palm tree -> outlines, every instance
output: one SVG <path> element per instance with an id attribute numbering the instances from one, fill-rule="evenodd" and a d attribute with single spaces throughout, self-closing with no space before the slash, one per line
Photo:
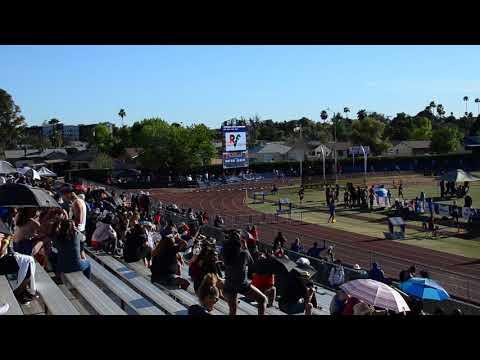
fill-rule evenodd
<path id="1" fill-rule="evenodd" d="M 469 114 L 468 113 L 468 100 L 469 100 L 468 96 L 464 96 L 463 99 L 463 100 L 465 103 L 465 115 Z"/>
<path id="2" fill-rule="evenodd" d="M 445 113 L 445 112 L 444 108 L 442 104 L 438 104 L 436 107 L 437 114 L 442 118 Z"/>
<path id="3" fill-rule="evenodd" d="M 362 109 L 358 111 L 357 114 L 358 119 L 361 120 L 367 116 L 367 113 L 365 109 Z"/>
<path id="4" fill-rule="evenodd" d="M 347 114 L 349 111 L 350 113 L 350 109 L 348 107 L 344 107 L 343 112 L 344 112 L 347 119 L 348 119 Z"/>
<path id="5" fill-rule="evenodd" d="M 322 109 L 320 116 L 323 121 L 324 121 L 328 119 L 328 115 L 327 111 L 323 110 Z"/>
<path id="6" fill-rule="evenodd" d="M 476 116 L 480 116 L 480 98 L 476 98 L 474 101 L 476 104 L 477 102 L 477 109 L 478 115 Z"/>
<path id="7" fill-rule="evenodd" d="M 121 118 L 122 124 L 122 128 L 123 126 L 123 119 L 126 115 L 126 113 L 124 109 L 120 109 L 119 113 L 118 114 Z"/>

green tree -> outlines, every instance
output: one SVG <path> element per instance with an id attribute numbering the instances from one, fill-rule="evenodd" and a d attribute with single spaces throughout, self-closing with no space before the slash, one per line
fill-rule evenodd
<path id="1" fill-rule="evenodd" d="M 15 148 L 23 133 L 26 125 L 24 117 L 22 116 L 20 107 L 16 105 L 11 95 L 6 91 L 0 88 L 0 149 L 10 149 Z"/>
<path id="2" fill-rule="evenodd" d="M 368 145 L 370 148 L 373 154 L 378 155 L 388 149 L 389 145 L 388 141 L 384 140 L 384 134 L 385 124 L 381 121 L 377 119 L 368 116 L 360 121 L 353 122 L 351 140 L 357 145 Z"/>
<path id="3" fill-rule="evenodd" d="M 121 119 L 122 126 L 123 128 L 123 120 L 126 115 L 126 113 L 124 109 L 123 108 L 121 109 L 120 110 L 118 114 Z"/>
<path id="4" fill-rule="evenodd" d="M 102 124 L 98 124 L 95 128 L 95 133 L 94 138 L 95 144 L 97 148 L 100 152 L 106 153 L 110 153 L 112 149 L 113 143 L 114 145 L 113 137 L 110 130 L 106 125 Z"/>
<path id="5" fill-rule="evenodd" d="M 111 169 L 113 164 L 113 161 L 111 157 L 107 154 L 103 153 L 99 153 L 95 158 L 93 162 L 93 165 L 95 169 Z"/>
<path id="6" fill-rule="evenodd" d="M 431 150 L 436 153 L 447 153 L 456 151 L 459 148 L 460 144 L 461 137 L 460 133 L 456 127 L 451 126 L 447 127 L 443 127 L 433 131 L 432 135 L 431 146 Z"/>
<path id="7" fill-rule="evenodd" d="M 446 113 L 442 104 L 438 104 L 436 108 L 437 113 L 439 117 L 443 117 L 445 114 Z"/>
<path id="8" fill-rule="evenodd" d="M 432 124 L 431 120 L 425 117 L 415 117 L 413 120 L 412 128 L 410 132 L 410 138 L 408 139 L 415 140 L 430 140 L 432 136 Z"/>
<path id="9" fill-rule="evenodd" d="M 468 113 L 468 100 L 469 100 L 468 96 L 464 96 L 463 99 L 463 100 L 465 103 L 465 115 L 469 114 Z"/>

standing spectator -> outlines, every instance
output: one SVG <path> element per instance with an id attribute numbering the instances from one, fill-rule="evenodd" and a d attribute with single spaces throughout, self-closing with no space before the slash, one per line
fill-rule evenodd
<path id="1" fill-rule="evenodd" d="M 275 277 L 273 273 L 271 265 L 272 263 L 272 258 L 261 252 L 257 252 L 255 256 L 254 264 L 249 269 L 249 273 L 251 273 L 252 285 L 258 289 L 266 296 L 268 300 L 267 307 L 273 307 L 276 296 Z"/>
<path id="2" fill-rule="evenodd" d="M 467 194 L 464 199 L 464 207 L 472 208 L 470 207 L 472 207 L 473 200 L 472 202 L 472 197 L 468 194 Z"/>
<path id="3" fill-rule="evenodd" d="M 57 236 L 54 238 L 53 245 L 57 251 L 54 268 L 56 273 L 67 273 L 81 271 L 88 278 L 90 278 L 91 268 L 89 261 L 81 258 L 80 251 L 80 245 L 83 240 L 84 235 L 76 228 L 73 220 L 61 220 L 59 223 Z"/>
<path id="4" fill-rule="evenodd" d="M 343 284 L 345 280 L 345 276 L 344 269 L 340 260 L 336 260 L 333 267 L 331 268 L 328 280 L 331 287 L 336 288 L 342 284 Z"/>
<path id="5" fill-rule="evenodd" d="M 292 245 L 290 250 L 297 253 L 303 253 L 304 251 L 303 246 L 302 246 L 299 238 L 297 237 Z"/>
<path id="6" fill-rule="evenodd" d="M 78 197 L 75 193 L 73 187 L 69 186 L 66 186 L 62 189 L 63 199 L 70 204 L 70 210 L 71 212 L 69 217 L 73 220 L 76 227 L 79 232 L 85 235 L 86 224 L 87 214 L 87 209 L 85 201 Z M 85 254 L 83 250 L 86 237 L 84 235 L 82 238 L 83 240 L 80 245 L 80 250 L 81 258 L 84 259 L 86 258 Z"/>
<path id="7" fill-rule="evenodd" d="M 329 206 L 329 214 L 330 214 L 329 218 L 327 222 L 328 223 L 333 222 L 331 223 L 336 223 L 335 214 L 336 207 L 335 200 L 333 197 L 330 199 Z"/>
<path id="8" fill-rule="evenodd" d="M 369 194 L 369 200 L 370 206 L 370 210 L 373 210 L 375 196 L 373 190 L 371 190 Z"/>
<path id="9" fill-rule="evenodd" d="M 247 231 L 247 246 L 250 253 L 253 254 L 257 251 L 258 233 L 256 228 L 253 224 Z"/>
<path id="10" fill-rule="evenodd" d="M 321 254 L 322 249 L 318 247 L 318 243 L 316 242 L 314 242 L 313 247 L 308 250 L 307 255 L 311 257 L 318 258 L 320 257 L 320 252 Z"/>
<path id="11" fill-rule="evenodd" d="M 387 190 L 388 206 L 390 207 L 392 206 L 391 199 L 392 193 L 391 195 L 390 189 Z"/>
<path id="12" fill-rule="evenodd" d="M 303 185 L 302 184 L 298 193 L 299 199 L 300 200 L 300 204 L 304 203 L 303 202 L 304 197 L 305 193 L 305 190 Z"/>
<path id="13" fill-rule="evenodd" d="M 403 183 L 401 179 L 399 184 L 398 191 L 398 198 L 402 197 L 403 201 L 404 200 L 403 187 Z"/>
<path id="14" fill-rule="evenodd" d="M 267 297 L 258 289 L 249 282 L 247 278 L 247 270 L 248 266 L 253 264 L 253 259 L 248 251 L 245 239 L 242 239 L 238 232 L 232 232 L 228 241 L 226 241 L 222 250 L 225 268 L 225 275 L 224 294 L 228 302 L 230 311 L 230 315 L 236 315 L 237 309 L 237 295 L 242 294 L 251 299 L 257 302 L 258 310 L 258 315 L 263 315 L 266 309 Z"/>

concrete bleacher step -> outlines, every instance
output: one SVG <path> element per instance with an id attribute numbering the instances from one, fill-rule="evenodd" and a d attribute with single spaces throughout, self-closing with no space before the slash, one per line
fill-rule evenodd
<path id="1" fill-rule="evenodd" d="M 0 306 L 7 302 L 9 305 L 9 310 L 4 315 L 24 315 L 22 309 L 15 296 L 7 278 L 3 275 L 0 275 Z"/>
<path id="2" fill-rule="evenodd" d="M 65 284 L 58 284 L 59 288 L 62 292 L 69 300 L 75 308 L 80 314 L 81 315 L 91 315 L 91 314 L 87 309 L 87 308 L 83 303 L 82 305 L 81 299 L 77 299 L 67 287 Z"/>
<path id="3" fill-rule="evenodd" d="M 90 261 L 92 269 L 92 275 L 101 282 L 125 304 L 129 307 L 136 313 L 140 315 L 165 315 L 165 313 L 152 304 L 152 303 L 136 292 L 126 284 L 90 257 L 86 257 Z"/>
<path id="4" fill-rule="evenodd" d="M 96 260 L 108 268 L 120 277 L 137 291 L 148 299 L 156 304 L 167 313 L 173 315 L 187 315 L 188 313 L 187 308 L 181 304 L 177 302 L 171 297 L 142 276 L 138 274 L 111 256 L 105 255 L 93 255 Z"/>
<path id="5" fill-rule="evenodd" d="M 41 265 L 37 263 L 36 266 L 35 278 L 37 286 L 37 290 L 45 306 L 45 313 L 55 315 L 80 315 L 80 313 L 52 279 Z"/>
<path id="6" fill-rule="evenodd" d="M 19 305 L 24 315 L 45 315 L 45 311 L 40 299 L 36 298 L 34 298 L 27 304 L 23 304 L 19 303 Z M 12 275 L 14 276 L 9 276 L 7 279 L 11 288 L 12 289 L 13 289 L 16 283 L 16 275 Z"/>
<path id="7" fill-rule="evenodd" d="M 192 305 L 199 304 L 196 296 L 183 289 L 171 289 L 161 285 L 162 284 L 154 284 L 160 289 L 166 293 L 167 293 L 173 298 L 180 302 L 187 307 Z M 150 279 L 149 270 L 141 261 L 136 263 L 131 263 L 127 264 L 128 267 L 135 271 L 140 275 L 146 277 L 144 278 Z M 210 313 L 213 315 L 223 315 L 228 314 L 228 308 L 226 313 L 223 313 L 217 309 L 215 309 Z"/>
<path id="8" fill-rule="evenodd" d="M 85 277 L 82 272 L 75 272 L 63 274 L 63 278 L 68 282 L 70 286 L 74 288 L 79 294 L 94 310 L 98 315 L 126 315 L 126 313 L 111 299 L 95 285 L 92 281 Z"/>

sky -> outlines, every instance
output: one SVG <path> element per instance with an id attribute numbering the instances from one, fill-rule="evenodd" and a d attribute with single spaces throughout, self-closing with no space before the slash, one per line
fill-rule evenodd
<path id="1" fill-rule="evenodd" d="M 65 124 L 87 124 L 108 121 L 120 124 L 118 113 L 121 107 L 126 110 L 125 123 L 130 125 L 149 117 L 160 117 L 170 122 L 181 122 L 186 125 L 202 123 L 212 127 L 219 127 L 223 121 L 234 117 L 258 115 L 262 119 L 278 121 L 298 119 L 304 116 L 319 122 L 321 109 L 339 112 L 346 106 L 350 108 L 352 118 L 360 108 L 394 117 L 397 112 L 416 114 L 432 101 L 443 104 L 448 115 L 452 111 L 457 117 L 465 111 L 464 95 L 470 98 L 468 110 L 477 113 L 477 105 L 472 101 L 480 95 L 480 46 L 359 46 L 200 46 L 40 46 L 0 46 L 0 87 L 12 95 L 29 125 L 38 125 L 51 118 L 58 118 Z"/>

